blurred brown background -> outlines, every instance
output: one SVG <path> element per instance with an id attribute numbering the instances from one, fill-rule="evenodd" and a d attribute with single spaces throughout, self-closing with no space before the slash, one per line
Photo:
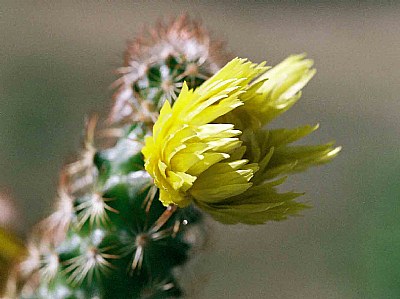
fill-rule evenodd
<path id="1" fill-rule="evenodd" d="M 126 40 L 133 37 L 143 24 L 152 24 L 161 16 L 175 16 L 183 12 L 202 19 L 205 25 L 217 36 L 227 41 L 229 49 L 235 54 L 259 62 L 266 60 L 273 65 L 292 53 L 306 52 L 315 60 L 318 73 L 306 89 L 300 102 L 273 126 L 292 126 L 320 122 L 321 128 L 307 142 L 324 142 L 334 139 L 344 147 L 343 152 L 332 164 L 314 169 L 290 179 L 288 188 L 307 191 L 303 199 L 313 204 L 314 208 L 304 212 L 304 217 L 293 218 L 286 222 L 268 224 L 256 227 L 215 225 L 212 246 L 204 255 L 201 265 L 191 269 L 198 298 L 400 298 L 400 137 L 400 81 L 400 6 L 390 2 L 345 2 L 325 4 L 316 1 L 262 2 L 205 1 L 201 3 L 184 1 L 0 1 L 0 170 L 0 185 L 12 189 L 25 216 L 20 219 L 26 232 L 41 218 L 50 212 L 59 170 L 65 159 L 78 148 L 84 116 L 93 111 L 105 111 L 109 108 L 111 92 L 108 87 L 115 77 L 111 72 L 120 65 Z"/>

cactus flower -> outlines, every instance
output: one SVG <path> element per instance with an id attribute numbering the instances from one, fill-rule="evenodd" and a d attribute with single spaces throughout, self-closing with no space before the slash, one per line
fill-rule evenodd
<path id="1" fill-rule="evenodd" d="M 263 223 L 269 220 L 281 220 L 307 206 L 293 200 L 301 194 L 292 192 L 280 193 L 275 188 L 285 180 L 284 175 L 307 168 L 309 166 L 326 162 L 332 159 L 340 149 L 332 147 L 332 143 L 318 146 L 287 146 L 291 143 L 314 131 L 318 126 L 305 126 L 294 129 L 265 130 L 264 125 L 289 108 L 300 98 L 301 90 L 314 75 L 315 70 L 311 68 L 313 63 L 302 55 L 296 55 L 288 58 L 272 69 L 265 67 L 265 63 L 255 64 L 245 59 L 235 58 L 213 76 L 196 89 L 190 91 L 185 83 L 181 92 L 172 107 L 168 101 L 164 103 L 159 116 L 153 127 L 153 135 L 146 138 L 143 150 L 146 169 L 154 179 L 155 184 L 160 190 L 160 200 L 165 205 L 173 204 L 183 207 L 193 203 L 223 223 L 243 223 L 254 224 Z"/>

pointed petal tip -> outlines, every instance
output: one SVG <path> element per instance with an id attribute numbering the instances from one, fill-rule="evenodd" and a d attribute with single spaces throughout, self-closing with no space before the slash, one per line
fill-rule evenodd
<path id="1" fill-rule="evenodd" d="M 334 157 L 342 150 L 342 146 L 339 146 L 330 151 L 327 155 L 329 157 Z"/>

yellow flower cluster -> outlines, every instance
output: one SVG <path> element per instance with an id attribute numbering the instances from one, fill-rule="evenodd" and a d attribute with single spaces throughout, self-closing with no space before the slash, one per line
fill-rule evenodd
<path id="1" fill-rule="evenodd" d="M 143 150 L 146 169 L 154 179 L 155 184 L 160 190 L 160 199 L 164 205 L 174 204 L 183 207 L 193 202 L 216 219 L 224 223 L 241 223 L 256 224 L 271 220 L 282 220 L 306 206 L 293 201 L 300 194 L 291 192 L 285 193 L 278 193 L 275 187 L 284 181 L 283 175 L 304 169 L 309 166 L 326 162 L 333 158 L 339 150 L 330 144 L 315 146 L 288 146 L 293 142 L 314 131 L 318 126 L 306 126 L 290 130 L 283 129 L 273 130 L 263 129 L 264 125 L 292 106 L 301 96 L 301 90 L 313 76 L 312 61 L 298 55 L 288 58 L 274 68 L 268 69 L 263 63 L 258 65 L 243 59 L 235 58 L 195 90 L 189 90 L 185 83 L 177 100 L 172 106 L 166 101 L 153 128 L 153 135 L 146 138 Z"/>

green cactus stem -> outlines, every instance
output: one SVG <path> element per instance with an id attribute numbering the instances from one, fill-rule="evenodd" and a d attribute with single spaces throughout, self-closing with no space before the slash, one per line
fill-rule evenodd
<path id="1" fill-rule="evenodd" d="M 196 238 L 201 230 L 192 230 L 204 220 L 202 214 L 192 206 L 182 209 L 164 207 L 158 199 L 159 195 L 151 177 L 144 169 L 142 150 L 145 136 L 151 134 L 152 124 L 165 100 L 174 102 L 185 80 L 193 88 L 198 86 L 219 69 L 224 54 L 219 50 L 221 44 L 211 41 L 206 31 L 196 22 L 182 16 L 166 24 L 160 24 L 146 32 L 129 44 L 126 54 L 125 66 L 117 70 L 122 76 L 114 84 L 117 88 L 114 98 L 114 106 L 109 117 L 109 125 L 96 131 L 97 117 L 93 117 L 87 122 L 84 148 L 76 162 L 66 165 L 61 173 L 57 204 L 55 212 L 39 224 L 28 245 L 28 255 L 10 277 L 6 296 L 13 298 L 54 298 L 169 298 L 182 296 L 184 292 L 176 275 L 176 269 L 187 262 L 194 247 L 199 245 Z"/>

